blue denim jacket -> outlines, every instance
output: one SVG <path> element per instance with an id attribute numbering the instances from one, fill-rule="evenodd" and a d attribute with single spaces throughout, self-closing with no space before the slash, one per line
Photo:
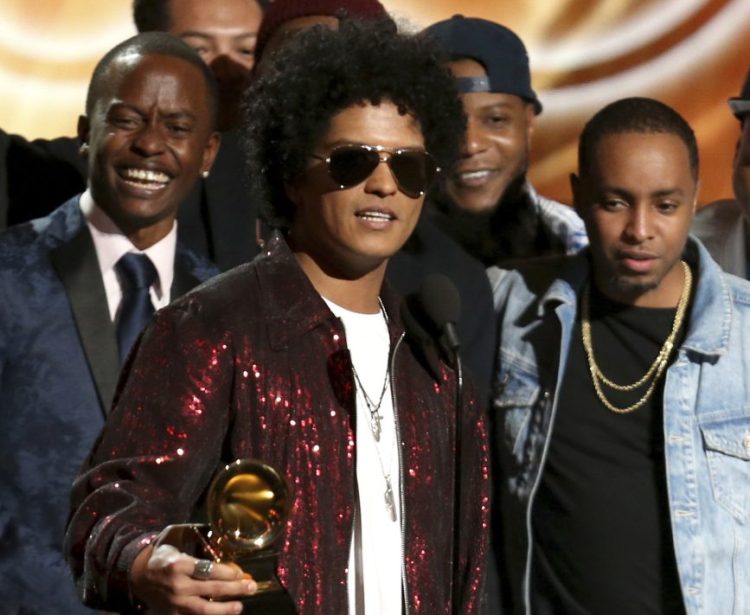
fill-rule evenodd
<path id="1" fill-rule="evenodd" d="M 685 255 L 697 276 L 686 337 L 667 372 L 664 390 L 664 442 L 670 516 L 680 583 L 688 615 L 706 614 L 727 615 L 750 614 L 750 283 L 722 272 L 699 241 L 690 238 Z M 497 505 L 501 507 L 502 527 L 497 556 L 501 562 L 513 613 L 529 612 L 529 576 L 531 545 L 531 507 L 546 456 L 551 425 L 554 421 L 560 384 L 574 330 L 578 295 L 590 271 L 585 251 L 579 255 L 541 261 L 521 271 L 489 270 L 499 322 L 499 367 L 496 376 L 492 416 L 499 466 L 495 481 Z M 551 353 L 560 353 L 552 369 L 543 367 Z"/>

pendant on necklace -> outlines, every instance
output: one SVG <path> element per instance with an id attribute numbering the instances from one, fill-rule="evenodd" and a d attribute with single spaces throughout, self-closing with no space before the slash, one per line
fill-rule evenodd
<path id="1" fill-rule="evenodd" d="M 391 484 L 390 477 L 385 477 L 386 483 L 386 489 L 384 494 L 384 498 L 386 510 L 389 514 L 392 522 L 396 522 L 397 518 L 396 513 L 395 501 L 393 493 Z"/>
<path id="2" fill-rule="evenodd" d="M 377 411 L 373 412 L 371 410 L 370 417 L 370 427 L 374 438 L 376 442 L 380 442 L 381 428 L 381 417 Z"/>

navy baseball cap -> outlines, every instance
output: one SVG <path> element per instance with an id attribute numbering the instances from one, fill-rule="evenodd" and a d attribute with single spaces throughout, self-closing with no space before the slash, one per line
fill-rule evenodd
<path id="1" fill-rule="evenodd" d="M 482 64 L 487 74 L 486 78 L 457 79 L 459 90 L 464 93 L 481 91 L 516 95 L 533 104 L 536 115 L 542 111 L 542 106 L 531 86 L 531 81 L 528 56 L 525 46 L 519 37 L 509 29 L 499 24 L 479 18 L 468 18 L 461 15 L 455 15 L 449 19 L 438 22 L 425 29 L 424 33 L 432 39 L 446 55 L 453 59 L 470 58 Z"/>
<path id="2" fill-rule="evenodd" d="M 728 103 L 735 117 L 742 121 L 750 114 L 750 71 L 749 71 L 739 96 L 730 98 L 728 99 Z"/>

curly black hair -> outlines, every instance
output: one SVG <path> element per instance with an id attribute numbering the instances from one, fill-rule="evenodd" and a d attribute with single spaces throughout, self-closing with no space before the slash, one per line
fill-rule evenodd
<path id="1" fill-rule="evenodd" d="M 427 148 L 442 169 L 450 168 L 457 158 L 465 125 L 465 118 L 453 77 L 439 62 L 439 53 L 425 36 L 399 34 L 392 20 L 356 20 L 343 19 L 336 30 L 318 26 L 294 36 L 268 59 L 268 64 L 247 91 L 244 122 L 248 180 L 260 202 L 261 215 L 273 227 L 284 229 L 291 227 L 295 207 L 287 197 L 285 188 L 303 173 L 310 154 L 327 130 L 333 115 L 357 103 L 391 101 L 401 112 L 411 114 L 418 120 Z"/>
<path id="2" fill-rule="evenodd" d="M 161 31 L 170 31 L 170 3 L 174 0 L 133 0 L 132 7 L 132 11 L 134 23 L 138 32 Z M 261 9 L 265 10 L 271 0 L 256 0 Z"/>
<path id="3" fill-rule="evenodd" d="M 580 137 L 578 153 L 580 175 L 588 174 L 595 159 L 595 149 L 600 140 L 605 136 L 626 133 L 649 134 L 672 134 L 682 140 L 688 152 L 691 172 L 694 179 L 698 179 L 699 155 L 695 134 L 685 119 L 671 107 L 657 100 L 644 97 L 630 97 L 613 102 L 598 111 L 585 125 Z"/>

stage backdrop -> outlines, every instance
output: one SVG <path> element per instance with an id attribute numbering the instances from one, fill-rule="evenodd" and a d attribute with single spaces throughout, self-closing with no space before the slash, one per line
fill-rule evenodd
<path id="1" fill-rule="evenodd" d="M 694 127 L 700 144 L 702 163 L 702 203 L 731 195 L 731 162 L 739 127 L 728 111 L 725 99 L 738 93 L 750 64 L 750 1 L 746 0 L 396 0 L 384 0 L 387 9 L 417 29 L 461 11 L 464 15 L 485 17 L 509 26 L 523 38 L 530 52 L 534 85 L 546 109 L 538 119 L 533 152 L 532 179 L 542 194 L 569 203 L 568 175 L 575 170 L 575 147 L 582 124 L 601 106 L 623 96 L 642 95 L 658 98 L 680 111 Z M 32 138 L 74 134 L 77 115 L 82 112 L 87 82 L 96 60 L 111 46 L 135 32 L 130 19 L 130 0 L 2 0 L 0 12 L 0 128 Z"/>

